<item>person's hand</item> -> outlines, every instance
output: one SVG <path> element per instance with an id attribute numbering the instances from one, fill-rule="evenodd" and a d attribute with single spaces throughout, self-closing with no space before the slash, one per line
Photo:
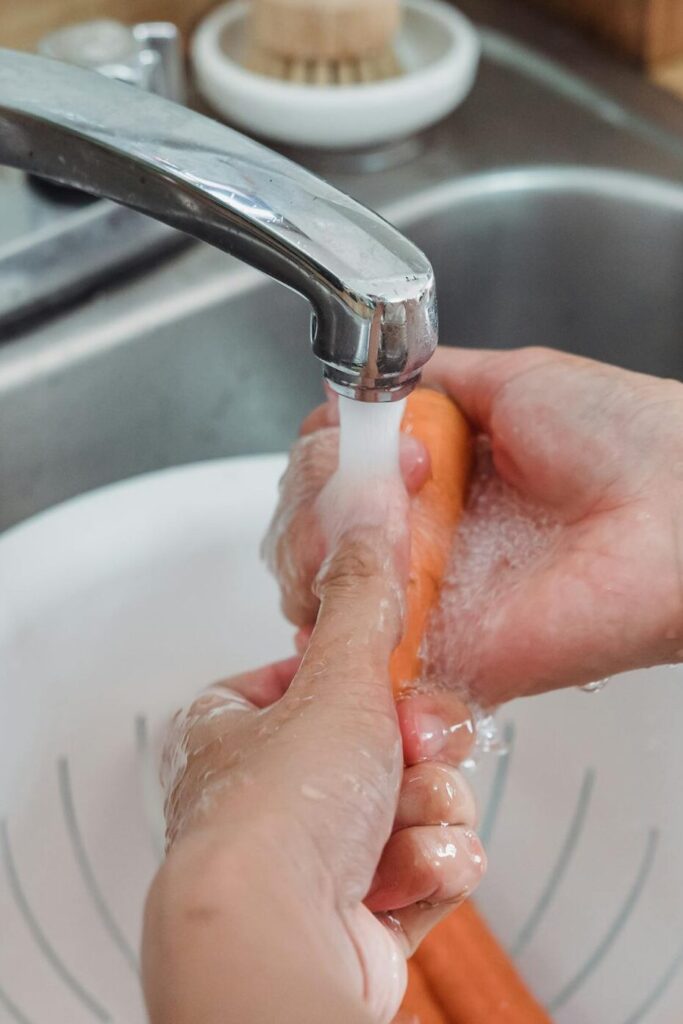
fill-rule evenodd
<path id="1" fill-rule="evenodd" d="M 459 404 L 477 431 L 490 437 L 495 474 L 476 483 L 479 500 L 470 506 L 461 542 L 474 550 L 455 549 L 455 569 L 480 572 L 479 586 L 448 592 L 427 641 L 432 675 L 461 695 L 465 689 L 484 705 L 553 688 L 590 682 L 618 672 L 650 664 L 683 660 L 683 385 L 546 350 L 483 352 L 442 349 L 425 369 L 425 383 L 446 390 Z M 315 497 L 333 473 L 336 462 L 336 407 L 330 401 L 309 417 L 283 486 L 282 500 L 269 546 L 270 561 L 283 589 L 285 613 L 299 626 L 315 620 L 317 604 L 311 585 L 324 548 Z M 431 688 L 411 695 L 411 707 L 427 701 L 435 717 L 448 724 L 453 707 L 451 694 Z M 527 552 L 507 551 L 496 534 L 534 536 L 533 526 L 540 516 L 553 527 L 540 531 Z M 408 477 L 416 490 L 429 466 L 411 450 L 403 453 Z M 502 487 L 513 488 L 519 500 L 499 503 L 498 515 L 483 515 Z"/>
<path id="2" fill-rule="evenodd" d="M 520 695 L 589 682 L 638 667 L 683 660 L 683 385 L 544 349 L 505 352 L 440 350 L 425 373 L 425 382 L 445 389 L 459 404 L 476 429 L 490 437 L 494 467 L 501 478 L 524 497 L 557 518 L 557 530 L 542 554 L 516 571 L 510 588 L 496 590 L 476 614 L 476 647 L 472 651 L 470 684 L 488 701 L 496 702 Z"/>
<path id="3" fill-rule="evenodd" d="M 388 1024 L 398 1009 L 406 982 L 405 961 L 427 931 L 476 887 L 485 867 L 484 853 L 474 832 L 475 806 L 469 787 L 444 752 L 438 762 L 425 760 L 416 738 L 419 761 L 406 764 L 389 679 L 388 659 L 400 635 L 405 554 L 388 549 L 382 530 L 368 526 L 345 535 L 315 585 L 321 608 L 305 655 L 214 686 L 175 722 L 165 755 L 169 855 L 153 886 L 147 906 L 143 956 L 145 988 L 152 1024 L 216 1024 L 225 1020 L 256 1021 Z"/>

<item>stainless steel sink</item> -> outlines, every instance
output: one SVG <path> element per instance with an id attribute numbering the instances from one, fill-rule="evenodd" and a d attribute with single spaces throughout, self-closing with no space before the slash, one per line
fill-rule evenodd
<path id="1" fill-rule="evenodd" d="M 526 345 L 546 345 L 653 374 L 683 378 L 683 186 L 663 184 L 652 179 L 605 171 L 564 168 L 531 168 L 480 176 L 439 189 L 427 202 L 433 209 L 416 222 L 410 233 L 427 252 L 435 265 L 439 289 L 442 344 L 504 348 Z"/>
<path id="2" fill-rule="evenodd" d="M 518 42 L 488 32 L 480 80 L 467 104 L 418 143 L 356 163 L 327 161 L 320 169 L 345 190 L 383 211 L 427 252 L 437 272 L 443 344 L 499 346 L 546 344 L 653 373 L 683 377 L 683 112 L 678 123 L 675 107 L 629 73 L 613 69 L 613 79 L 601 82 L 619 102 L 595 95 L 582 79 L 519 50 Z M 307 349 L 308 309 L 304 301 L 206 246 L 198 245 L 47 320 L 15 333 L 0 346 L 0 529 L 82 491 L 159 467 L 223 456 L 285 449 L 294 437 L 302 415 L 321 397 L 319 366 Z M 492 25 L 506 17 L 504 0 L 472 0 L 463 5 Z M 589 52 L 571 37 L 575 62 L 590 69 Z M 544 25 L 529 15 L 534 33 Z"/>

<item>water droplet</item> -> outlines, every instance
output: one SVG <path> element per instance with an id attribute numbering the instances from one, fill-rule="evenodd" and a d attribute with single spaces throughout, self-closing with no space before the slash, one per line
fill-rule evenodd
<path id="1" fill-rule="evenodd" d="M 610 680 L 611 676 L 603 679 L 592 682 L 579 687 L 579 689 L 583 692 L 591 694 L 597 693 L 603 690 Z"/>
<path id="2" fill-rule="evenodd" d="M 505 741 L 498 722 L 494 714 L 483 711 L 474 704 L 471 708 L 474 722 L 475 744 L 469 756 L 461 763 L 460 768 L 468 773 L 474 773 L 484 756 L 490 754 L 504 757 L 508 752 L 508 745 Z"/>

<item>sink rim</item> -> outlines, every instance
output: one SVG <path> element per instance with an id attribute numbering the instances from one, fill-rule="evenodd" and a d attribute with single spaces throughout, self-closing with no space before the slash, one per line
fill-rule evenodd
<path id="1" fill-rule="evenodd" d="M 636 172 L 615 170 L 607 167 L 597 166 L 548 164 L 544 165 L 521 165 L 500 170 L 485 171 L 441 183 L 402 200 L 398 200 L 378 212 L 401 228 L 412 225 L 417 221 L 443 211 L 447 207 L 492 196 L 515 193 L 592 195 L 612 201 L 624 199 L 637 203 L 673 208 L 683 214 L 683 183 Z"/>

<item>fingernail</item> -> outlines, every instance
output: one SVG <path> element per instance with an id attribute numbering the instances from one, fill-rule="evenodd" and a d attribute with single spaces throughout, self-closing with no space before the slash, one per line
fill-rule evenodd
<path id="1" fill-rule="evenodd" d="M 403 435 L 401 439 L 401 447 L 400 454 L 401 466 L 405 484 L 410 493 L 419 490 L 429 478 L 431 470 L 431 461 L 427 448 L 419 439 L 409 435 Z"/>
<path id="2" fill-rule="evenodd" d="M 459 717 L 449 724 L 440 716 L 424 712 L 416 712 L 415 717 L 415 731 L 420 749 L 420 760 L 432 759 L 445 752 L 453 763 L 459 762 L 468 754 L 474 738 L 474 726 L 470 716 Z"/>
<path id="3" fill-rule="evenodd" d="M 474 832 L 469 830 L 465 832 L 465 842 L 468 854 L 472 863 L 483 871 L 485 869 L 487 860 L 484 848 L 478 835 Z"/>
<path id="4" fill-rule="evenodd" d="M 415 729 L 423 759 L 435 758 L 443 749 L 450 732 L 444 721 L 438 716 L 427 713 L 418 712 L 415 716 Z"/>

